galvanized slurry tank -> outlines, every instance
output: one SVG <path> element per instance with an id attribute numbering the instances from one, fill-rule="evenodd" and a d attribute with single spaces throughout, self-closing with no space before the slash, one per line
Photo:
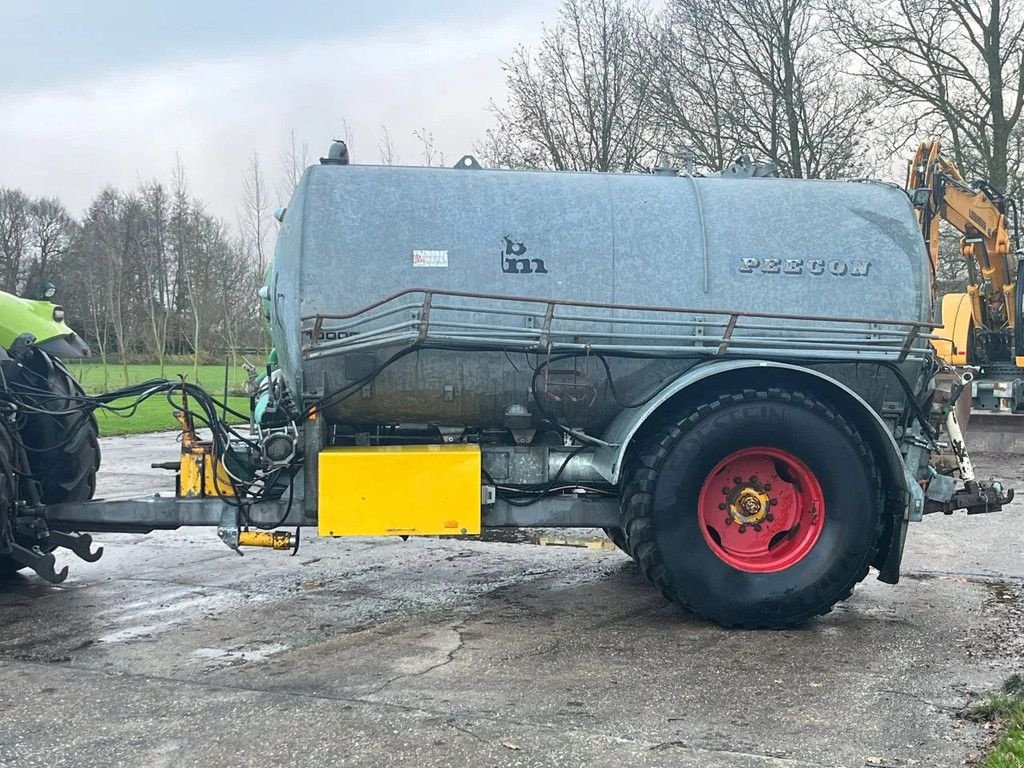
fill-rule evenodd
<path id="1" fill-rule="evenodd" d="M 875 567 L 882 581 L 897 581 L 907 523 L 928 512 L 994 512 L 1013 497 L 996 483 L 977 482 L 964 451 L 956 451 L 962 486 L 928 466 L 943 426 L 955 447 L 961 435 L 946 392 L 937 392 L 930 318 L 930 267 L 914 213 L 902 191 L 881 184 L 348 166 L 340 141 L 320 165 L 307 170 L 284 217 L 265 298 L 282 367 L 262 379 L 250 435 L 235 434 L 217 416 L 217 403 L 195 385 L 165 383 L 196 402 L 214 429 L 214 441 L 201 442 L 185 419 L 178 496 L 47 506 L 45 515 L 59 532 L 99 521 L 102 530 L 133 530 L 213 523 L 228 546 L 298 544 L 288 533 L 265 536 L 246 528 L 315 525 L 323 536 L 470 535 L 492 527 L 601 527 L 669 600 L 730 627 L 791 627 L 828 611 Z M 52 557 L 36 569 L 54 579 Z"/>
<path id="2" fill-rule="evenodd" d="M 336 391 L 387 358 L 387 349 L 324 360 L 302 360 L 301 317 L 350 314 L 400 291 L 416 288 L 618 304 L 920 321 L 930 318 L 929 262 L 908 200 L 901 190 L 879 183 L 765 179 L 697 178 L 643 175 L 322 165 L 307 169 L 280 228 L 272 282 L 272 331 L 286 378 L 296 392 L 301 377 L 307 390 Z M 500 425 L 509 405 L 528 403 L 529 365 L 500 353 L 431 350 L 400 361 L 382 373 L 363 396 L 348 399 L 329 415 L 339 420 L 370 423 L 401 421 L 484 426 Z M 619 360 L 612 367 L 626 394 L 644 392 L 693 363 Z M 587 403 L 561 403 L 561 415 L 592 430 L 605 426 L 615 410 L 600 385 Z M 466 311 L 466 322 L 488 322 L 488 317 Z M 583 377 L 590 383 L 605 377 L 590 369 Z M 608 331 L 623 330 L 609 321 Z M 611 322 L 617 313 L 603 310 Z"/>

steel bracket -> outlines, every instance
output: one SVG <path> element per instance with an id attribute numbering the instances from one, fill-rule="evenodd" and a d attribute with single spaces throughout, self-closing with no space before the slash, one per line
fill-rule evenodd
<path id="1" fill-rule="evenodd" d="M 239 546 L 239 528 L 237 511 L 235 508 L 225 505 L 222 511 L 217 531 L 218 536 L 225 545 L 230 549 L 234 551 L 240 556 L 244 556 Z"/>

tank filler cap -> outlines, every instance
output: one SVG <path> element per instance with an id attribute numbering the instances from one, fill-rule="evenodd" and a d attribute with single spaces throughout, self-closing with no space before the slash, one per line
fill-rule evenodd
<path id="1" fill-rule="evenodd" d="M 349 151 L 345 142 L 341 140 L 334 140 L 330 147 L 326 158 L 320 158 L 320 164 L 342 165 L 346 165 L 350 164 L 349 155 Z"/>

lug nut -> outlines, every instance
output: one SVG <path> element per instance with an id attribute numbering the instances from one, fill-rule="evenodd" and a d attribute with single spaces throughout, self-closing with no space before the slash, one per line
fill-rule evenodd
<path id="1" fill-rule="evenodd" d="M 771 484 L 766 482 L 763 486 L 763 490 L 767 492 L 771 490 Z"/>
<path id="2" fill-rule="evenodd" d="M 718 507 L 720 510 L 724 510 L 727 509 L 727 504 L 723 503 L 719 503 Z"/>
<path id="3" fill-rule="evenodd" d="M 776 506 L 778 503 L 778 499 L 774 498 L 771 498 L 769 502 L 770 506 Z"/>
<path id="4" fill-rule="evenodd" d="M 738 485 L 742 483 L 742 479 L 740 476 L 736 476 L 733 478 L 733 482 Z"/>
<path id="5" fill-rule="evenodd" d="M 770 513 L 766 513 L 765 518 L 766 522 L 773 522 L 774 520 L 774 516 Z"/>
<path id="6" fill-rule="evenodd" d="M 726 525 L 730 525 L 734 522 L 731 516 L 727 517 L 726 516 L 725 523 Z"/>
<path id="7" fill-rule="evenodd" d="M 759 532 L 763 529 L 760 523 L 756 523 L 752 526 L 755 532 Z"/>
<path id="8" fill-rule="evenodd" d="M 746 524 L 741 524 L 738 529 L 738 532 L 742 534 L 746 532 L 747 528 Z"/>

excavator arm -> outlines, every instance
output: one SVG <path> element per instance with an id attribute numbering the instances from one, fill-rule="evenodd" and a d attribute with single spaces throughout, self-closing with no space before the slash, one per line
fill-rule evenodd
<path id="1" fill-rule="evenodd" d="M 966 294 L 945 296 L 943 302 L 943 321 L 948 339 L 944 344 L 937 344 L 937 351 L 951 363 L 984 364 L 994 357 L 1004 364 L 1013 364 L 1014 332 L 1016 324 L 1016 274 L 1010 263 L 1011 243 L 1006 217 L 1007 199 L 986 182 L 967 183 L 953 163 L 942 155 L 939 142 L 931 141 L 920 144 L 909 170 L 907 189 L 915 206 L 934 272 L 938 269 L 940 221 L 945 220 L 961 233 L 960 249 L 968 265 L 969 281 Z M 983 337 L 977 344 L 982 360 L 967 360 L 971 327 Z M 970 323 L 966 319 L 965 304 L 970 307 Z"/>

